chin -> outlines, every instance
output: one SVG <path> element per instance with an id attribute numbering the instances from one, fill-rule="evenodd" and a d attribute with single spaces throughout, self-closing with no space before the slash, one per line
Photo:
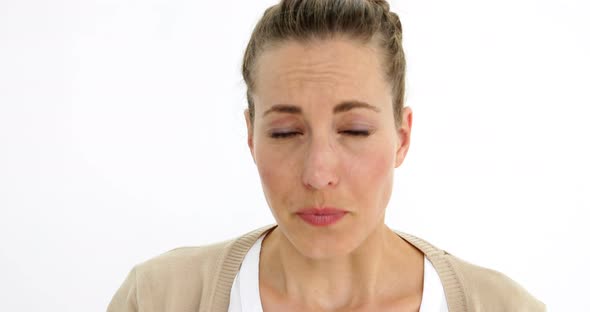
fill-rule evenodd
<path id="1" fill-rule="evenodd" d="M 297 228 L 292 234 L 290 230 L 287 233 L 283 232 L 285 236 L 299 253 L 305 257 L 311 259 L 318 260 L 342 257 L 350 254 L 359 247 L 362 241 L 354 231 L 333 230 L 329 229 L 303 229 Z"/>

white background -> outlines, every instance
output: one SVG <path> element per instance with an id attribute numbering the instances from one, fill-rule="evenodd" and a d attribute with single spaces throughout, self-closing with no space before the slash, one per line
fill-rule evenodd
<path id="1" fill-rule="evenodd" d="M 245 88 L 240 75 L 241 56 L 255 22 L 273 1 L 189 1 L 185 0 L 37 1 L 0 0 L 0 311 L 103 311 L 132 266 L 175 247 L 213 243 L 273 222 L 260 187 L 257 172 L 248 152 L 242 111 L 246 107 Z M 415 234 L 470 262 L 500 270 L 521 284 L 555 311 L 589 311 L 589 183 L 590 27 L 587 1 L 477 0 L 400 0 L 391 3 L 402 19 L 408 63 L 408 104 L 415 110 L 412 146 L 406 162 L 396 173 L 396 185 L 386 220 L 392 227 Z"/>

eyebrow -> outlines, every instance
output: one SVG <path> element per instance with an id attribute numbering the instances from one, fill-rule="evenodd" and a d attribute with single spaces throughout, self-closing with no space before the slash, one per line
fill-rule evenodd
<path id="1" fill-rule="evenodd" d="M 349 101 L 344 101 L 335 106 L 333 110 L 333 114 L 346 112 L 358 108 L 363 108 L 371 110 L 377 112 L 381 112 L 378 108 L 365 102 L 354 100 Z M 264 112 L 263 117 L 273 112 L 280 113 L 301 114 L 303 110 L 299 107 L 294 105 L 282 104 L 276 104 Z"/>

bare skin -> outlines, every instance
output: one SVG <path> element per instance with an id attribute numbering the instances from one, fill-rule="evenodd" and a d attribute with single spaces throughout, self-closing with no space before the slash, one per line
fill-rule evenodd
<path id="1" fill-rule="evenodd" d="M 256 110 L 254 122 L 250 122 L 247 110 L 245 114 L 248 130 L 248 144 L 260 175 L 265 197 L 279 226 L 263 240 L 260 264 L 260 293 L 264 311 L 418 311 L 422 296 L 423 254 L 399 237 L 384 224 L 385 209 L 392 193 L 394 169 L 401 165 L 409 148 L 412 119 L 412 109 L 404 107 L 402 126 L 396 127 L 393 114 L 391 86 L 384 78 L 380 54 L 372 44 L 362 44 L 343 37 L 304 43 L 293 41 L 285 42 L 264 52 L 259 58 L 256 73 L 256 90 L 252 93 Z M 318 227 L 305 222 L 296 214 L 301 208 L 320 208 L 329 207 L 346 211 L 344 217 L 335 224 Z"/>
<path id="2" fill-rule="evenodd" d="M 333 259 L 322 261 L 315 261 L 301 257 L 284 239 L 279 230 L 275 230 L 265 240 L 265 251 L 261 254 L 260 271 L 260 290 L 264 311 L 418 311 L 422 297 L 423 263 L 423 254 L 384 227 L 370 239 L 375 246 L 364 245 L 347 258 Z"/>

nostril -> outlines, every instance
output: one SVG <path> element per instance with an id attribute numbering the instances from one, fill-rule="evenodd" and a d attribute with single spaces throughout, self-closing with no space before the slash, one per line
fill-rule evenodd
<path id="1" fill-rule="evenodd" d="M 315 171 L 304 175 L 302 178 L 302 181 L 305 187 L 311 189 L 322 189 L 328 187 L 334 187 L 338 183 L 336 175 L 332 172 L 325 172 Z"/>

